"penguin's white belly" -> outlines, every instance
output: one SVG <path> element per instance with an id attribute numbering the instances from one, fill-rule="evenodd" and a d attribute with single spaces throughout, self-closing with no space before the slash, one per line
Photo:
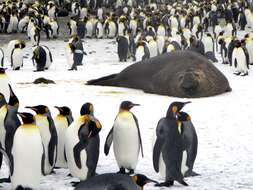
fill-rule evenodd
<path id="1" fill-rule="evenodd" d="M 144 49 L 145 48 L 141 46 L 137 48 L 135 58 L 136 58 L 136 62 L 142 61 L 142 58 L 145 54 Z"/>
<path id="2" fill-rule="evenodd" d="M 166 166 L 161 152 L 159 160 L 159 173 L 161 176 L 161 177 L 165 178 L 166 176 Z"/>
<path id="3" fill-rule="evenodd" d="M 28 187 L 34 189 L 39 189 L 40 180 L 42 175 L 41 170 L 41 165 L 43 150 L 40 133 L 38 129 L 25 129 L 19 128 L 16 132 L 14 138 L 13 147 L 12 152 L 14 160 L 14 172 L 11 178 L 12 185 L 12 189 L 16 189 L 17 186 L 21 185 L 24 187 Z"/>
<path id="4" fill-rule="evenodd" d="M 49 142 L 51 138 L 51 135 L 49 129 L 49 124 L 47 120 L 48 119 L 40 119 L 42 118 L 37 119 L 38 116 L 36 116 L 36 124 L 39 128 L 41 135 L 44 148 L 45 152 L 45 157 L 44 170 L 45 174 L 50 174 L 53 168 L 54 167 L 50 165 L 49 160 L 48 148 Z"/>
<path id="5" fill-rule="evenodd" d="M 12 55 L 13 63 L 13 67 L 12 65 L 13 69 L 15 69 L 22 66 L 23 60 L 23 53 L 22 49 L 18 49 L 14 50 L 14 51 Z"/>
<path id="6" fill-rule="evenodd" d="M 130 169 L 135 169 L 137 164 L 140 147 L 139 137 L 138 136 L 138 132 L 134 119 L 125 120 L 121 120 L 118 118 L 115 122 L 113 132 L 113 144 L 114 154 L 117 161 L 119 167 L 122 167 Z"/>
<path id="7" fill-rule="evenodd" d="M 7 55 L 9 63 L 11 63 L 11 55 L 12 51 L 14 48 L 16 43 L 18 43 L 18 40 L 11 40 L 8 44 L 7 51 Z"/>
<path id="8" fill-rule="evenodd" d="M 0 74 L 0 91 L 4 96 L 6 100 L 7 103 L 9 100 L 10 94 L 10 90 L 8 84 L 9 84 L 9 80 L 7 76 L 2 74 Z"/>
<path id="9" fill-rule="evenodd" d="M 46 63 L 45 68 L 48 69 L 50 68 L 48 67 L 50 67 L 52 63 L 50 59 L 50 54 L 49 50 L 45 47 L 42 48 L 46 51 Z"/>
<path id="10" fill-rule="evenodd" d="M 249 63 L 253 63 L 253 41 L 249 41 L 251 42 L 246 43 L 246 47 L 248 51 L 249 57 Z"/>
<path id="11" fill-rule="evenodd" d="M 93 33 L 93 26 L 92 22 L 87 22 L 86 27 L 86 37 L 92 37 Z"/>
<path id="12" fill-rule="evenodd" d="M 57 132 L 58 140 L 57 154 L 57 158 L 55 166 L 58 167 L 63 168 L 67 168 L 67 162 L 66 162 L 64 154 L 65 140 L 66 131 L 68 126 L 66 125 L 67 121 L 62 119 L 57 119 L 57 118 L 54 120 Z"/>
<path id="13" fill-rule="evenodd" d="M 68 47 L 66 47 L 65 56 L 66 54 L 67 63 L 71 68 L 74 62 L 74 58 L 73 60 L 74 55 L 72 51 L 71 53 L 71 49 Z"/>
<path id="14" fill-rule="evenodd" d="M 187 164 L 187 152 L 188 151 L 184 150 L 182 156 L 181 168 L 181 172 L 184 176 L 185 174 L 189 168 L 186 164 Z"/>
<path id="15" fill-rule="evenodd" d="M 208 37 L 209 38 L 204 38 L 203 43 L 204 41 L 205 51 L 206 52 L 213 52 L 213 44 L 212 39 Z"/>
<path id="16" fill-rule="evenodd" d="M 78 168 L 75 162 L 74 154 L 73 150 L 75 146 L 79 141 L 78 134 L 78 128 L 77 130 L 75 126 L 71 126 L 67 129 L 65 139 L 65 147 L 66 151 L 67 163 L 69 169 L 72 176 L 79 178 L 81 180 L 85 180 L 87 177 L 88 169 L 86 164 L 87 158 L 86 150 L 85 149 L 80 152 L 81 156 L 81 169 Z"/>
<path id="17" fill-rule="evenodd" d="M 157 34 L 157 36 L 165 36 L 166 34 L 165 28 L 163 27 L 158 27 Z"/>
<path id="18" fill-rule="evenodd" d="M 158 36 L 157 41 L 157 46 L 159 54 L 162 54 L 164 45 L 164 39 L 163 38 L 159 38 Z"/>
<path id="19" fill-rule="evenodd" d="M 2 106 L 0 109 L 0 141 L 3 148 L 5 149 L 5 141 L 6 131 L 4 126 L 4 122 L 7 112 L 7 108 L 6 106 Z"/>
<path id="20" fill-rule="evenodd" d="M 115 37 L 116 33 L 116 27 L 115 23 L 110 23 L 109 26 L 109 32 L 108 37 L 111 38 Z"/>
<path id="21" fill-rule="evenodd" d="M 98 23 L 97 26 L 97 38 L 102 38 L 103 36 L 103 27 L 101 23 Z"/>
<path id="22" fill-rule="evenodd" d="M 157 56 L 158 52 L 158 50 L 156 42 L 152 42 L 148 44 L 148 46 L 150 54 L 150 58 L 153 57 Z"/>
<path id="23" fill-rule="evenodd" d="M 236 71 L 241 72 L 245 72 L 249 69 L 247 69 L 246 58 L 245 54 L 242 48 L 238 48 L 238 49 L 235 48 L 232 54 L 233 67 L 234 66 L 235 68 L 235 58 L 237 61 L 237 67 L 235 69 Z"/>
<path id="24" fill-rule="evenodd" d="M 119 23 L 118 28 L 118 35 L 120 36 L 124 36 L 124 33 L 125 27 L 123 23 Z"/>

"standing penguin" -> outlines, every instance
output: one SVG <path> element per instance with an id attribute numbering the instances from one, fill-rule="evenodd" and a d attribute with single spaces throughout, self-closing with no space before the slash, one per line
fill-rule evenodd
<path id="1" fill-rule="evenodd" d="M 247 49 L 245 48 L 243 43 L 246 43 L 238 40 L 235 42 L 235 46 L 232 52 L 232 65 L 234 68 L 234 74 L 237 75 L 244 76 L 248 75 L 249 63 L 249 55 Z"/>
<path id="2" fill-rule="evenodd" d="M 183 127 L 182 133 L 184 144 L 186 150 L 187 156 L 185 164 L 187 166 L 184 175 L 186 177 L 199 175 L 193 171 L 193 166 L 197 155 L 198 143 L 198 139 L 196 131 L 189 115 L 185 112 L 179 112 L 178 115 L 178 119 L 181 123 L 182 121 L 182 129 Z"/>
<path id="3" fill-rule="evenodd" d="M 214 62 L 218 62 L 218 61 L 215 56 L 215 43 L 213 38 L 211 34 L 209 33 L 207 33 L 207 34 L 203 36 L 202 41 L 204 45 L 205 55 L 207 58 Z"/>
<path id="4" fill-rule="evenodd" d="M 33 56 L 32 58 L 33 64 L 36 68 L 35 72 L 36 71 L 44 71 L 46 66 L 47 60 L 47 53 L 45 49 L 41 46 L 36 46 L 33 50 Z"/>
<path id="5" fill-rule="evenodd" d="M 189 102 L 173 102 L 169 107 L 167 112 L 166 117 L 160 119 L 157 126 L 156 130 L 156 134 L 157 138 L 153 150 L 153 166 L 156 172 L 160 171 L 159 165 L 163 158 L 165 164 L 166 172 L 165 177 L 165 182 L 157 185 L 158 186 L 166 186 L 168 187 L 173 185 L 175 180 L 185 186 L 189 185 L 184 181 L 184 177 L 182 171 L 183 166 L 182 162 L 184 154 L 184 146 L 181 132 L 182 132 L 181 124 L 178 122 L 177 117 L 178 112 Z"/>
<path id="6" fill-rule="evenodd" d="M 96 136 L 97 136 L 101 129 L 101 124 L 97 121 L 92 120 L 89 114 L 93 111 L 93 107 L 88 102 L 81 110 L 81 116 L 70 125 L 66 131 L 65 144 L 66 155 L 68 167 L 72 176 L 79 178 L 81 180 L 85 180 L 95 175 L 95 171 L 97 162 L 98 161 L 98 157 L 97 153 L 99 150 L 96 143 L 92 142 Z"/>
<path id="7" fill-rule="evenodd" d="M 23 64 L 23 51 L 21 46 L 20 48 L 20 44 L 15 44 L 14 48 L 11 53 L 11 66 L 13 70 L 19 70 Z"/>
<path id="8" fill-rule="evenodd" d="M 145 41 L 141 41 L 137 42 L 135 55 L 135 59 L 137 62 L 145 60 L 150 58 L 150 54 L 149 49 L 147 45 L 147 42 Z"/>
<path id="9" fill-rule="evenodd" d="M 47 71 L 50 67 L 53 61 L 52 53 L 51 52 L 48 46 L 44 45 L 41 45 L 41 47 L 45 50 L 46 54 L 46 63 L 45 68 Z"/>
<path id="10" fill-rule="evenodd" d="M 42 175 L 41 174 L 42 169 L 43 149 L 42 141 L 39 128 L 35 124 L 34 118 L 32 114 L 28 113 L 19 113 L 19 115 L 24 123 L 20 126 L 19 126 L 14 135 L 12 151 L 13 157 L 13 163 L 10 165 L 13 169 L 13 173 L 11 177 L 12 189 L 39 189 L 39 186 Z"/>
<path id="11" fill-rule="evenodd" d="M 43 105 L 39 105 L 37 106 L 29 107 L 25 107 L 31 109 L 36 112 L 35 118 L 36 124 L 39 128 L 41 134 L 43 145 L 45 152 L 45 160 L 43 164 L 43 174 L 47 175 L 53 172 L 53 168 L 54 168 L 57 156 L 57 142 L 58 144 L 57 137 L 57 133 L 54 122 L 52 118 L 51 114 L 47 106 Z"/>
<path id="12" fill-rule="evenodd" d="M 126 36 L 118 36 L 116 40 L 118 44 L 118 53 L 119 61 L 122 62 L 122 61 L 126 62 L 127 60 L 128 52 L 129 48 L 129 44 L 128 40 Z"/>
<path id="13" fill-rule="evenodd" d="M 9 101 L 10 95 L 9 85 L 10 83 L 9 79 L 5 71 L 7 69 L 3 68 L 0 68 L 0 94 L 1 92 L 4 96 L 7 102 Z"/>
<path id="14" fill-rule="evenodd" d="M 58 140 L 57 157 L 55 167 L 66 168 L 67 168 L 67 161 L 66 159 L 64 145 L 65 147 L 65 137 L 67 128 L 68 128 L 73 121 L 72 113 L 70 109 L 71 108 L 65 107 L 67 106 L 60 107 L 54 106 L 59 110 L 59 114 L 54 118 L 54 121 L 57 133 Z"/>
<path id="15" fill-rule="evenodd" d="M 137 164 L 140 150 L 143 157 L 143 152 L 142 141 L 138 121 L 136 116 L 129 110 L 135 106 L 139 106 L 139 104 L 135 104 L 129 101 L 123 101 L 120 106 L 119 112 L 116 117 L 113 126 L 108 135 L 104 147 L 104 151 L 105 155 L 108 155 L 110 148 L 112 142 L 114 141 L 113 145 L 114 153 L 118 166 L 120 170 L 119 173 L 125 174 L 125 169 L 129 170 L 129 174 L 133 174 Z M 131 141 L 128 140 L 131 139 Z"/>
<path id="16" fill-rule="evenodd" d="M 252 36 L 249 35 L 251 34 L 246 34 L 244 37 L 245 42 L 245 46 L 249 54 L 249 64 L 252 65 L 253 65 L 253 40 Z"/>
<path id="17" fill-rule="evenodd" d="M 102 39 L 103 37 L 103 27 L 102 20 L 97 20 L 95 24 L 95 35 L 97 39 Z"/>

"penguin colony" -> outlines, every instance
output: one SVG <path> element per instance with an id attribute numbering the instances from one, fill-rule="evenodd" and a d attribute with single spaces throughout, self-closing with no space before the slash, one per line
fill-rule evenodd
<path id="1" fill-rule="evenodd" d="M 12 89 L 4 69 L 0 68 L 0 161 L 5 157 L 10 170 L 9 179 L 0 180 L 11 182 L 13 189 L 39 189 L 41 175 L 52 175 L 55 168 L 68 168 L 72 176 L 78 178 L 81 182 L 77 184 L 76 189 L 122 189 L 141 190 L 146 183 L 154 182 L 156 186 L 172 186 L 175 181 L 187 187 L 184 177 L 199 175 L 194 172 L 193 168 L 197 153 L 198 141 L 196 132 L 189 115 L 180 110 L 190 102 L 174 102 L 169 106 L 166 116 L 158 122 L 156 130 L 156 138 L 153 150 L 153 166 L 155 171 L 160 173 L 164 178 L 164 182 L 159 183 L 139 174 L 135 174 L 135 169 L 138 163 L 139 153 L 144 157 L 141 135 L 137 117 L 129 110 L 138 105 L 129 101 L 123 101 L 119 107 L 119 111 L 104 144 L 104 153 L 108 155 L 112 142 L 114 154 L 119 170 L 118 174 L 110 174 L 96 175 L 96 168 L 99 156 L 100 142 L 99 132 L 101 131 L 102 125 L 94 115 L 94 109 L 92 103 L 86 103 L 81 107 L 79 119 L 73 120 L 71 109 L 65 106 L 61 107 L 56 106 L 60 114 L 53 118 L 49 108 L 45 105 L 27 105 L 27 109 L 34 111 L 34 115 L 27 112 L 18 113 L 19 101 Z M 232 66 L 236 75 L 244 76 L 248 75 L 249 65 L 253 63 L 253 34 L 247 30 L 253 29 L 252 5 L 246 1 L 227 2 L 223 1 L 201 2 L 185 2 L 171 3 L 162 0 L 158 2 L 140 1 L 131 0 L 125 1 L 121 0 L 67 2 L 68 3 L 48 1 L 46 5 L 38 2 L 30 3 L 18 1 L 4 1 L 0 3 L 0 32 L 10 34 L 19 32 L 25 33 L 33 46 L 33 62 L 37 72 L 49 69 L 53 61 L 52 55 L 49 48 L 41 44 L 43 31 L 47 39 L 52 40 L 60 37 L 59 30 L 58 17 L 70 14 L 70 21 L 65 23 L 69 30 L 67 37 L 71 36 L 66 47 L 66 58 L 71 70 L 76 70 L 78 65 L 81 65 L 84 53 L 80 39 L 85 38 L 116 38 L 118 45 L 119 61 L 126 61 L 130 58 L 136 61 L 144 60 L 166 52 L 183 50 L 187 49 L 198 52 L 217 63 L 216 55 L 220 54 L 224 63 Z M 7 54 L 12 70 L 20 70 L 23 65 L 23 51 L 27 43 L 21 39 L 10 41 Z M 0 48 L 0 65 L 4 66 L 4 52 Z M 237 30 L 246 31 L 244 36 L 238 36 Z M 125 147 L 126 143 L 132 146 Z M 125 154 L 126 150 L 129 154 Z"/>
<path id="2" fill-rule="evenodd" d="M 100 140 L 99 133 L 102 129 L 102 125 L 99 120 L 95 117 L 93 103 L 86 103 L 81 106 L 79 118 L 73 120 L 71 108 L 64 106 L 54 106 L 59 112 L 58 116 L 53 117 L 49 108 L 45 105 L 28 106 L 24 107 L 35 113 L 25 112 L 19 112 L 19 100 L 12 89 L 6 73 L 4 69 L 0 68 L 0 155 L 1 165 L 4 156 L 9 168 L 9 178 L 0 180 L 0 182 L 11 182 L 13 189 L 38 189 L 40 184 L 41 175 L 54 175 L 54 169 L 65 168 L 70 171 L 71 176 L 78 178 L 81 182 L 71 182 L 78 189 L 116 189 L 120 188 L 130 190 L 143 188 L 146 183 L 154 182 L 156 186 L 172 186 L 175 180 L 185 186 L 189 185 L 184 181 L 184 177 L 199 175 L 193 172 L 193 167 L 197 153 L 197 148 L 198 144 L 196 131 L 190 119 L 190 115 L 180 110 L 189 102 L 173 102 L 169 107 L 165 118 L 162 118 L 158 123 L 156 131 L 156 141 L 153 150 L 153 163 L 155 171 L 165 174 L 163 183 L 159 183 L 141 174 L 135 174 L 135 169 L 138 163 L 139 153 L 144 157 L 143 151 L 142 140 L 137 117 L 130 111 L 132 108 L 141 105 L 128 101 L 124 101 L 120 104 L 118 113 L 114 121 L 112 129 L 109 132 L 104 145 L 104 154 L 108 155 L 112 143 L 115 158 L 119 169 L 118 173 L 114 174 L 110 173 L 101 175 L 96 175 L 96 168 L 99 160 Z M 94 184 L 94 180 L 100 182 Z"/>
<path id="3" fill-rule="evenodd" d="M 249 65 L 253 64 L 253 37 L 251 30 L 253 29 L 252 6 L 250 2 L 242 0 L 238 1 L 215 0 L 211 1 L 179 1 L 174 3 L 166 0 L 154 1 L 143 0 L 139 1 L 134 0 L 82 1 L 58 1 L 48 1 L 45 5 L 36 1 L 33 3 L 27 3 L 27 1 L 18 0 L 16 1 L 4 1 L 0 3 L 0 32 L 9 34 L 18 32 L 25 33 L 33 46 L 33 59 L 36 71 L 43 71 L 49 68 L 53 60 L 50 49 L 40 44 L 40 39 L 44 36 L 48 39 L 54 39 L 60 37 L 59 30 L 66 28 L 70 31 L 61 31 L 60 33 L 68 33 L 64 37 L 95 38 L 99 39 L 103 38 L 116 39 L 118 46 L 118 53 L 119 61 L 127 61 L 130 57 L 134 61 L 141 61 L 158 55 L 167 52 L 183 50 L 187 49 L 198 52 L 205 56 L 213 62 L 217 62 L 217 56 L 221 55 L 223 64 L 227 64 L 232 67 L 234 74 L 244 76 L 248 75 L 249 69 Z M 69 70 L 77 70 L 77 66 L 82 64 L 82 58 L 85 53 L 80 46 L 77 47 L 70 39 L 66 46 L 66 58 L 69 66 Z M 23 64 L 23 53 L 24 43 L 14 43 L 8 49 L 9 62 L 14 70 L 19 70 Z M 60 26 L 59 21 L 59 17 L 69 15 L 69 21 Z M 0 65 L 4 65 L 4 57 L 3 52 L 0 48 Z M 243 35 L 239 35 L 237 31 L 243 31 Z"/>

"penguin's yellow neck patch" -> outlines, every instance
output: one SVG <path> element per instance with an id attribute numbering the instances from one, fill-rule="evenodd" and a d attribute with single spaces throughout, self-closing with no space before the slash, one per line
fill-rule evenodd
<path id="1" fill-rule="evenodd" d="M 6 77 L 7 76 L 6 73 L 0 73 L 0 77 Z"/>
<path id="2" fill-rule="evenodd" d="M 41 114 L 39 114 L 35 115 L 35 117 L 36 121 L 38 119 L 39 120 L 46 119 L 46 116 Z"/>
<path id="3" fill-rule="evenodd" d="M 118 116 L 122 118 L 126 118 L 126 119 L 131 117 L 132 115 L 133 114 L 129 111 L 127 110 L 123 110 L 121 108 L 118 114 Z"/>
<path id="4" fill-rule="evenodd" d="M 24 124 L 20 126 L 21 128 L 26 129 L 37 129 L 38 127 L 34 124 Z"/>

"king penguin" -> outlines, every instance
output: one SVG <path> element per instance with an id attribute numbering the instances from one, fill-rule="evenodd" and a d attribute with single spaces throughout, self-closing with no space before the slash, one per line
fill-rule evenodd
<path id="1" fill-rule="evenodd" d="M 175 180 L 185 186 L 189 186 L 184 180 L 182 169 L 184 167 L 182 164 L 184 150 L 184 146 L 182 136 L 182 126 L 180 122 L 178 122 L 177 117 L 178 112 L 187 104 L 191 102 L 174 102 L 170 104 L 170 105 L 167 111 L 166 117 L 160 119 L 157 125 L 156 132 L 156 136 L 157 136 L 153 150 L 153 166 L 156 172 L 160 172 L 160 161 L 164 160 L 166 170 L 165 175 L 165 182 L 156 185 L 159 186 L 166 186 L 168 187 L 173 185 Z"/>
<path id="2" fill-rule="evenodd" d="M 12 189 L 39 189 L 39 186 L 42 174 L 42 170 L 43 148 L 42 141 L 39 128 L 35 124 L 34 118 L 32 114 L 28 113 L 18 113 L 24 123 L 19 126 L 14 135 L 12 151 L 13 157 L 13 163 L 10 165 L 13 169 L 13 173 L 11 177 Z"/>
<path id="3" fill-rule="evenodd" d="M 6 68 L 0 68 L 0 91 L 4 96 L 7 102 L 9 101 L 10 95 L 9 85 L 10 83 L 9 79 L 5 71 L 6 71 Z"/>
<path id="4" fill-rule="evenodd" d="M 135 106 L 139 106 L 139 104 L 135 104 L 130 101 L 123 101 L 120 106 L 119 111 L 115 119 L 113 126 L 108 135 L 104 147 L 104 151 L 105 155 L 108 155 L 112 142 L 114 142 L 113 145 L 114 153 L 118 166 L 120 170 L 119 173 L 125 174 L 125 169 L 129 169 L 129 174 L 133 174 L 137 164 L 140 150 L 141 148 L 141 153 L 143 158 L 143 152 L 142 141 L 138 121 L 136 116 L 129 110 Z"/>
<path id="5" fill-rule="evenodd" d="M 59 114 L 54 118 L 54 121 L 57 133 L 58 141 L 57 158 L 55 166 L 61 168 L 67 168 L 67 161 L 66 159 L 64 145 L 65 147 L 65 134 L 67 129 L 73 121 L 72 113 L 70 109 L 71 108 L 65 107 L 67 106 L 60 107 L 54 106 L 59 110 Z"/>
<path id="6" fill-rule="evenodd" d="M 97 148 L 97 144 L 94 143 L 93 138 L 97 136 L 101 129 L 101 125 L 98 121 L 91 118 L 91 114 L 93 111 L 93 106 L 89 103 L 87 103 L 82 106 L 80 113 L 81 113 L 80 117 L 71 124 L 68 128 L 66 132 L 65 141 L 65 148 L 68 167 L 72 176 L 78 178 L 82 181 L 87 179 L 95 175 L 95 171 L 98 159 L 97 151 L 98 153 L 100 148 Z"/>
<path id="7" fill-rule="evenodd" d="M 15 133 L 17 129 L 21 124 L 17 114 L 18 112 L 19 105 L 19 101 L 17 97 L 13 91 L 11 86 L 9 84 L 10 92 L 10 97 L 9 101 L 7 105 L 7 111 L 6 116 L 4 120 L 5 135 L 4 140 L 4 144 L 2 144 L 2 148 L 4 148 L 10 162 L 12 163 L 13 161 L 13 155 L 11 151 L 12 151 L 13 142 Z M 10 167 L 10 173 L 12 176 L 13 172 L 13 167 Z"/>
<path id="8" fill-rule="evenodd" d="M 19 70 L 23 64 L 23 54 L 22 47 L 20 47 L 20 44 L 15 44 L 14 48 L 11 53 L 11 66 L 13 70 Z"/>
<path id="9" fill-rule="evenodd" d="M 43 174 L 47 175 L 48 174 L 52 173 L 56 162 L 57 154 L 57 133 L 54 122 L 51 115 L 50 111 L 47 106 L 43 105 L 37 105 L 39 106 L 28 107 L 30 106 L 25 107 L 31 109 L 36 112 L 35 118 L 36 124 L 39 128 L 41 134 L 43 145 L 45 152 L 45 161 L 43 164 Z"/>
<path id="10" fill-rule="evenodd" d="M 193 166 L 197 155 L 198 143 L 198 139 L 196 131 L 191 119 L 190 115 L 185 112 L 179 112 L 178 115 L 178 119 L 181 123 L 182 121 L 183 128 L 182 132 L 184 144 L 186 151 L 187 155 L 186 164 L 186 171 L 184 172 L 184 176 L 186 177 L 200 175 L 193 171 Z"/>
<path id="11" fill-rule="evenodd" d="M 146 184 L 151 183 L 157 183 L 157 182 L 153 180 L 142 174 L 137 174 L 133 176 L 123 175 L 125 174 L 105 173 L 107 174 L 98 175 L 85 181 L 81 182 L 76 186 L 75 190 L 103 190 L 139 190 L 143 189 Z"/>
<path id="12" fill-rule="evenodd" d="M 249 55 L 247 50 L 244 44 L 246 42 L 242 41 L 244 42 L 237 40 L 235 42 L 235 46 L 232 52 L 232 64 L 234 68 L 234 74 L 237 75 L 244 76 L 248 75 L 249 65 Z"/>

